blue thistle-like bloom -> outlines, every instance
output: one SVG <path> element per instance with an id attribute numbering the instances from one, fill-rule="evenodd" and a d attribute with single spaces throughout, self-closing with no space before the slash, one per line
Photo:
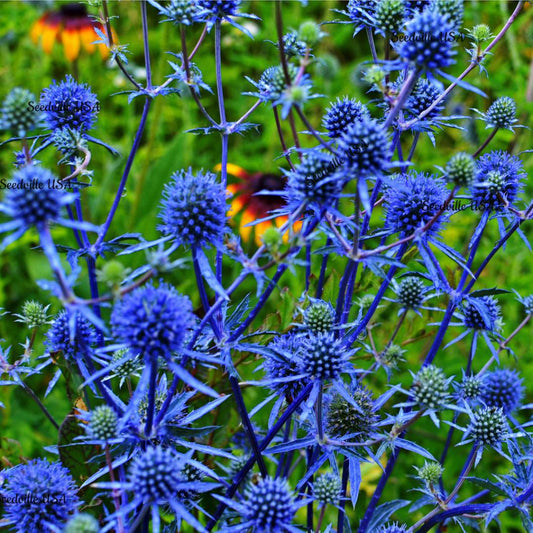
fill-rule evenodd
<path id="1" fill-rule="evenodd" d="M 329 137 L 334 138 L 340 137 L 352 123 L 365 119 L 371 119 L 370 114 L 366 106 L 353 98 L 345 97 L 343 98 L 337 98 L 336 102 L 331 102 L 327 109 L 322 121 L 322 126 L 327 130 Z"/>
<path id="2" fill-rule="evenodd" d="M 90 414 L 89 423 L 87 427 L 87 432 L 90 437 L 97 440 L 107 441 L 116 437 L 118 420 L 116 414 L 110 406 L 104 405 L 100 405 L 93 409 Z"/>
<path id="3" fill-rule="evenodd" d="M 281 65 L 269 67 L 261 74 L 258 82 L 253 82 L 253 80 L 249 80 L 260 92 L 256 95 L 264 101 L 276 102 L 280 99 L 287 86 L 287 84 L 283 69 Z M 292 63 L 287 64 L 290 82 L 294 81 L 298 73 L 298 68 Z"/>
<path id="4" fill-rule="evenodd" d="M 516 104 L 512 98 L 508 97 L 500 97 L 491 105 L 483 117 L 488 127 L 508 129 L 512 130 L 513 124 L 517 122 L 516 115 Z"/>
<path id="5" fill-rule="evenodd" d="M 482 446 L 493 447 L 499 445 L 506 435 L 508 428 L 503 410 L 499 407 L 490 406 L 481 408 L 473 413 L 471 419 L 467 432 L 475 442 Z"/>
<path id="6" fill-rule="evenodd" d="M 405 40 L 397 44 L 396 49 L 400 57 L 417 68 L 430 71 L 447 67 L 453 64 L 453 43 L 442 37 L 450 33 L 453 29 L 452 25 L 448 20 L 447 16 L 443 16 L 439 11 L 427 9 L 416 14 L 406 23 Z"/>
<path id="7" fill-rule="evenodd" d="M 0 205 L 0 210 L 13 220 L 0 225 L 0 233 L 4 232 L 13 231 L 11 235 L 7 236 L 0 245 L 0 250 L 23 235 L 30 227 L 34 226 L 40 231 L 49 223 L 57 223 L 69 227 L 76 227 L 75 223 L 61 217 L 62 207 L 75 201 L 75 195 L 68 193 L 62 189 L 53 188 L 56 178 L 50 171 L 39 166 L 27 165 L 17 170 L 8 184 L 3 201 Z"/>
<path id="8" fill-rule="evenodd" d="M 40 104 L 48 108 L 44 113 L 44 119 L 49 129 L 53 130 L 66 127 L 76 130 L 86 131 L 91 129 L 95 121 L 99 106 L 98 99 L 87 84 L 78 84 L 71 75 L 67 75 L 65 79 L 58 84 L 54 80 L 50 86 L 42 91 L 40 99 Z"/>
<path id="9" fill-rule="evenodd" d="M 273 478 L 267 477 L 261 479 L 255 484 L 248 485 L 246 492 L 246 500 L 243 506 L 243 515 L 244 523 L 253 528 L 256 533 L 278 533 L 295 530 L 290 526 L 298 506 L 295 502 L 286 480 L 279 478 Z"/>
<path id="10" fill-rule="evenodd" d="M 333 328 L 335 324 L 335 312 L 331 304 L 322 300 L 312 300 L 310 304 L 304 312 L 304 324 L 306 328 L 314 333 L 323 333 L 330 332 Z"/>
<path id="11" fill-rule="evenodd" d="M 46 335 L 45 345 L 50 353 L 57 352 L 62 352 L 66 359 L 72 360 L 85 353 L 90 353 L 97 340 L 96 333 L 93 326 L 84 316 L 79 313 L 73 313 L 63 310 L 55 318 L 49 330 Z"/>
<path id="12" fill-rule="evenodd" d="M 406 7 L 404 0 L 380 0 L 375 11 L 376 26 L 381 33 L 385 34 L 389 34 L 398 32 L 403 24 Z"/>
<path id="13" fill-rule="evenodd" d="M 298 379 L 290 379 L 301 375 L 298 353 L 301 347 L 302 336 L 295 333 L 288 333 L 277 337 L 269 343 L 268 347 L 272 354 L 266 357 L 262 366 L 266 372 L 268 383 L 271 383 L 271 388 L 288 397 L 295 398 L 304 387 L 309 382 L 301 377 Z M 279 381 L 286 379 L 288 381 Z"/>
<path id="14" fill-rule="evenodd" d="M 533 295 L 529 295 L 527 296 L 522 298 L 521 296 L 519 299 L 520 302 L 523 306 L 524 310 L 526 314 L 533 314 Z"/>
<path id="15" fill-rule="evenodd" d="M 9 92 L 4 100 L 0 109 L 0 129 L 9 130 L 13 135 L 22 137 L 32 130 L 39 124 L 40 114 L 29 107 L 28 102 L 35 102 L 35 96 L 28 90 L 20 87 L 16 87 Z"/>
<path id="16" fill-rule="evenodd" d="M 129 472 L 129 477 L 131 484 L 139 499 L 146 503 L 164 504 L 172 500 L 182 484 L 187 482 L 181 472 L 184 466 L 184 461 L 182 457 L 177 455 L 171 448 L 149 447 L 140 455 L 136 457 L 131 466 Z"/>
<path id="17" fill-rule="evenodd" d="M 463 317 L 463 325 L 468 328 L 478 330 L 496 331 L 499 327 L 501 311 L 500 307 L 496 300 L 493 296 L 484 296 L 476 298 L 472 298 L 466 302 L 462 309 Z"/>
<path id="18" fill-rule="evenodd" d="M 504 151 L 492 151 L 480 157 L 477 162 L 477 173 L 471 189 L 472 198 L 474 203 L 488 210 L 500 210 L 505 208 L 505 201 L 511 204 L 515 201 L 522 187 L 521 181 L 525 176 L 520 159 Z"/>
<path id="19" fill-rule="evenodd" d="M 176 25 L 182 24 L 188 26 L 203 19 L 202 14 L 202 10 L 196 0 L 171 0 L 163 6 L 153 0 L 151 0 L 151 4 L 155 6 L 159 10 L 160 14 L 166 17 L 163 21 L 169 21 Z"/>
<path id="20" fill-rule="evenodd" d="M 484 376 L 480 393 L 480 399 L 488 406 L 498 407 L 502 409 L 505 414 L 509 414 L 519 407 L 522 402 L 524 391 L 522 381 L 518 373 L 512 370 L 502 368 L 493 371 Z"/>
<path id="21" fill-rule="evenodd" d="M 165 186 L 161 208 L 159 216 L 163 221 L 157 228 L 165 235 L 172 236 L 177 244 L 199 247 L 212 245 L 221 247 L 225 230 L 227 206 L 225 189 L 221 184 L 217 183 L 215 173 L 199 171 L 194 175 L 190 167 L 187 171 L 182 170 L 172 175 L 173 181 Z"/>
<path id="22" fill-rule="evenodd" d="M 412 118 L 417 116 L 427 109 L 438 97 L 442 92 L 441 87 L 436 83 L 424 78 L 419 78 L 415 84 L 412 91 L 407 100 L 405 112 L 406 118 Z M 440 115 L 444 108 L 444 101 L 442 101 L 437 104 L 423 120 L 427 121 L 434 119 Z M 403 84 L 403 75 L 400 80 Z"/>
<path id="23" fill-rule="evenodd" d="M 366 176 L 380 175 L 389 165 L 391 154 L 391 145 L 388 131 L 380 121 L 370 118 L 362 117 L 362 119 L 352 123 L 340 137 L 338 143 L 339 147 L 340 157 L 346 161 L 346 165 L 355 173 Z"/>
<path id="24" fill-rule="evenodd" d="M 287 178 L 287 196 L 289 207 L 295 207 L 305 201 L 314 202 L 321 205 L 330 204 L 336 200 L 341 192 L 344 184 L 344 177 L 339 165 L 339 161 L 328 152 L 323 152 L 319 150 L 309 150 L 304 153 L 301 162 L 296 166 L 295 170 L 285 171 Z"/>
<path id="25" fill-rule="evenodd" d="M 317 477 L 313 484 L 313 496 L 320 504 L 325 505 L 329 504 L 332 505 L 336 505 L 340 500 L 342 492 L 342 484 L 339 475 L 332 472 L 328 472 Z"/>
<path id="26" fill-rule="evenodd" d="M 447 379 L 442 369 L 429 365 L 422 368 L 414 377 L 411 391 L 413 398 L 417 405 L 423 408 L 433 410 L 437 410 L 441 408 L 448 397 L 449 379 Z"/>
<path id="27" fill-rule="evenodd" d="M 180 350 L 188 333 L 194 322 L 194 316 L 192 312 L 192 305 L 188 297 L 182 295 L 172 286 L 162 283 L 157 287 L 150 283 L 142 287 L 137 288 L 123 297 L 115 306 L 111 315 L 111 322 L 114 334 L 130 348 L 131 352 L 140 354 L 146 359 L 152 360 L 158 356 L 168 360 L 172 357 L 172 353 Z"/>
<path id="28" fill-rule="evenodd" d="M 297 31 L 291 31 L 283 36 L 284 51 L 287 58 L 300 57 L 304 57 L 307 47 L 306 43 L 299 39 L 299 35 Z"/>
<path id="29" fill-rule="evenodd" d="M 0 488 L 0 495 L 9 502 L 4 508 L 4 516 L 18 533 L 41 532 L 49 532 L 53 526 L 61 528 L 71 513 L 75 511 L 79 502 L 76 485 L 67 468 L 57 462 L 50 462 L 45 459 L 35 459 L 7 470 L 5 474 L 7 485 Z"/>
<path id="30" fill-rule="evenodd" d="M 406 309 L 415 309 L 421 306 L 424 300 L 425 286 L 423 282 L 420 278 L 413 276 L 409 276 L 401 281 L 397 289 L 397 298 L 402 307 Z"/>
<path id="31" fill-rule="evenodd" d="M 349 0 L 345 13 L 355 25 L 354 35 L 364 28 L 372 28 L 375 24 L 374 16 L 378 2 L 377 0 Z"/>
<path id="32" fill-rule="evenodd" d="M 337 379 L 344 370 L 346 365 L 347 357 L 351 355 L 343 343 L 342 339 L 336 339 L 332 333 L 328 333 L 312 334 L 302 340 L 300 354 L 300 364 L 299 368 L 300 372 L 318 380 Z"/>
<path id="33" fill-rule="evenodd" d="M 411 172 L 404 177 L 399 177 L 388 186 L 385 192 L 386 215 L 385 227 L 392 232 L 403 235 L 410 234 L 426 224 L 437 214 L 448 197 L 448 193 L 443 180 L 433 175 L 423 173 Z M 433 236 L 438 232 L 443 222 L 448 218 L 444 212 L 427 231 L 425 235 Z"/>
<path id="34" fill-rule="evenodd" d="M 198 7 L 208 12 L 213 16 L 221 19 L 237 15 L 241 0 L 197 0 Z"/>

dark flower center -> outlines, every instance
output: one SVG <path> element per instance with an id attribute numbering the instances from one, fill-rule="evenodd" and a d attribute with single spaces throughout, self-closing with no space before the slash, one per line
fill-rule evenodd
<path id="1" fill-rule="evenodd" d="M 74 2 L 76 3 L 70 3 L 64 4 L 60 6 L 60 12 L 64 17 L 69 18 L 78 18 L 87 16 L 87 10 L 85 5 L 80 3 Z"/>

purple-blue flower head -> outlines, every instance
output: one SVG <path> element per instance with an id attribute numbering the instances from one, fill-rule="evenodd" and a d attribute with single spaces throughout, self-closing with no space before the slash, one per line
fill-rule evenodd
<path id="1" fill-rule="evenodd" d="M 50 353 L 59 352 L 63 352 L 66 359 L 73 359 L 85 353 L 90 353 L 97 339 L 94 327 L 79 313 L 73 314 L 63 309 L 55 318 L 49 330 L 46 335 L 45 345 Z"/>
<path id="2" fill-rule="evenodd" d="M 472 198 L 474 203 L 485 209 L 493 209 L 500 210 L 504 209 L 506 203 L 513 204 L 522 188 L 522 180 L 525 176 L 522 167 L 522 163 L 518 157 L 503 151 L 492 151 L 480 157 L 477 162 L 477 171 L 475 179 L 471 189 Z"/>
<path id="3" fill-rule="evenodd" d="M 114 335 L 128 346 L 132 353 L 140 354 L 147 360 L 162 357 L 167 360 L 172 358 L 173 353 L 181 349 L 188 332 L 194 323 L 194 316 L 192 312 L 192 305 L 188 297 L 180 295 L 175 288 L 163 282 L 157 287 L 150 283 L 142 287 L 137 288 L 123 297 L 120 301 L 116 303 L 111 316 L 111 322 Z"/>
<path id="4" fill-rule="evenodd" d="M 91 129 L 94 123 L 99 108 L 99 104 L 96 95 L 92 92 L 87 84 L 81 84 L 76 82 L 72 76 L 67 75 L 65 79 L 58 84 L 54 80 L 50 86 L 42 91 L 40 99 L 40 106 L 44 106 L 44 115 L 45 121 L 49 129 L 53 130 L 66 127 L 70 128 L 74 130 L 86 131 Z"/>
<path id="5" fill-rule="evenodd" d="M 404 39 L 396 45 L 397 52 L 402 59 L 417 68 L 425 71 L 445 68 L 453 64 L 453 57 L 455 53 L 453 49 L 453 41 L 450 37 L 453 27 L 446 16 L 436 10 L 426 9 L 420 13 L 416 13 L 407 23 Z"/>
<path id="6" fill-rule="evenodd" d="M 0 493 L 3 498 L 7 498 L 9 503 L 4 506 L 5 518 L 17 533 L 44 532 L 52 531 L 52 527 L 61 528 L 70 515 L 76 510 L 79 502 L 76 485 L 68 470 L 58 462 L 50 462 L 45 459 L 34 459 L 25 464 L 18 465 L 8 470 L 5 474 L 7 485 L 0 488 Z"/>
<path id="7" fill-rule="evenodd" d="M 400 177 L 390 182 L 384 194 L 386 209 L 385 227 L 393 233 L 398 233 L 402 235 L 409 235 L 426 224 L 437 214 L 448 197 L 448 193 L 443 180 L 433 175 L 423 173 L 411 172 L 404 177 Z M 427 231 L 427 235 L 432 236 L 436 234 L 447 217 L 446 214 L 442 214 L 437 220 Z"/>
<path id="8" fill-rule="evenodd" d="M 499 328 L 501 311 L 499 304 L 493 296 L 481 296 L 483 297 L 470 298 L 463 307 L 462 311 L 463 315 L 463 325 L 468 328 L 478 330 L 496 331 Z"/>
<path id="9" fill-rule="evenodd" d="M 74 201 L 75 196 L 61 189 L 55 188 L 56 178 L 50 171 L 39 166 L 27 165 L 15 172 L 12 180 L 8 183 L 3 202 L 0 205 L 0 211 L 9 216 L 12 220 L 0 225 L 0 232 L 14 231 L 14 233 L 6 238 L 0 249 L 13 242 L 34 225 L 40 231 L 47 223 L 54 222 L 72 226 L 68 221 L 61 218 L 61 211 L 64 206 Z"/>
<path id="10" fill-rule="evenodd" d="M 172 236 L 177 244 L 199 247 L 212 245 L 221 247 L 226 226 L 226 213 L 228 209 L 226 201 L 226 193 L 224 187 L 216 181 L 216 175 L 210 172 L 199 171 L 195 175 L 190 168 L 186 171 L 182 170 L 172 175 L 173 181 L 165 186 L 161 208 L 160 217 L 163 221 L 157 228 L 165 235 Z"/>
<path id="11" fill-rule="evenodd" d="M 353 98 L 346 97 L 338 99 L 334 102 L 330 103 L 322 120 L 322 126 L 327 130 L 329 137 L 334 138 L 340 137 L 352 123 L 364 119 L 370 119 L 370 114 L 366 106 Z"/>
<path id="12" fill-rule="evenodd" d="M 407 100 L 406 107 L 406 117 L 411 118 L 417 116 L 430 106 L 442 92 L 442 90 L 438 84 L 427 79 L 420 78 L 415 84 L 411 93 Z M 440 115 L 440 114 L 444 108 L 444 101 L 442 101 L 423 119 L 427 121 L 435 118 Z"/>
<path id="13" fill-rule="evenodd" d="M 364 28 L 372 28 L 375 24 L 374 17 L 378 2 L 377 0 L 349 0 L 345 13 L 355 25 L 354 35 Z"/>
<path id="14" fill-rule="evenodd" d="M 388 132 L 384 125 L 377 120 L 362 115 L 361 119 L 350 124 L 340 137 L 338 141 L 339 151 L 340 157 L 345 161 L 347 166 L 355 173 L 365 176 L 376 176 L 382 174 L 389 164 L 391 155 L 391 144 Z"/>
<path id="15" fill-rule="evenodd" d="M 480 399 L 488 406 L 490 406 L 502 408 L 504 414 L 509 414 L 519 407 L 523 398 L 524 392 L 522 380 L 516 371 L 501 368 L 488 373 L 483 379 L 481 389 Z"/>

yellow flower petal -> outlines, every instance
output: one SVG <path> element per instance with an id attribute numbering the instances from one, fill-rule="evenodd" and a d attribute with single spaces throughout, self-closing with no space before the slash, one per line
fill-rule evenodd
<path id="1" fill-rule="evenodd" d="M 61 32 L 61 38 L 64 49 L 65 56 L 71 61 L 74 61 L 79 55 L 81 43 L 80 42 L 80 35 L 78 31 L 74 29 L 66 29 Z"/>

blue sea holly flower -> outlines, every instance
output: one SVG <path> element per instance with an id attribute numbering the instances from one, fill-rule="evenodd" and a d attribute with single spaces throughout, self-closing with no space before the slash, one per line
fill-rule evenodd
<path id="1" fill-rule="evenodd" d="M 313 488 L 313 497 L 319 504 L 319 506 L 330 505 L 336 505 L 340 502 L 342 486 L 341 480 L 338 474 L 331 472 L 327 472 L 317 477 L 312 486 Z"/>
<path id="2" fill-rule="evenodd" d="M 75 360 L 85 354 L 91 353 L 97 340 L 97 335 L 95 330 L 91 323 L 79 313 L 73 313 L 63 309 L 55 318 L 49 330 L 46 335 L 45 345 L 50 354 L 58 352 L 62 352 L 65 358 L 71 361 Z"/>
<path id="3" fill-rule="evenodd" d="M 443 88 L 436 82 L 423 78 L 419 78 L 415 84 L 407 100 L 404 112 L 407 119 L 411 119 L 416 117 L 428 108 L 443 92 Z M 441 100 L 430 112 L 424 119 L 424 122 L 430 122 L 441 114 L 445 106 L 445 101 Z M 401 76 L 400 80 L 403 85 L 403 76 Z"/>
<path id="4" fill-rule="evenodd" d="M 229 525 L 223 529 L 224 533 L 242 533 L 251 531 L 255 533 L 301 533 L 301 530 L 292 523 L 297 510 L 308 502 L 304 497 L 297 501 L 289 488 L 287 481 L 281 478 L 264 477 L 259 479 L 255 484 L 249 484 L 246 489 L 244 502 L 239 503 L 226 499 L 227 504 L 237 511 L 243 522 L 236 525 Z"/>
<path id="5" fill-rule="evenodd" d="M 39 106 L 44 106 L 44 119 L 49 129 L 53 130 L 66 127 L 76 130 L 87 131 L 91 129 L 96 119 L 96 116 L 99 110 L 99 103 L 95 94 L 91 92 L 90 87 L 86 84 L 78 84 L 71 75 L 67 75 L 65 79 L 58 84 L 54 80 L 50 86 L 42 91 Z"/>
<path id="6" fill-rule="evenodd" d="M 452 31 L 456 32 L 462 26 L 464 11 L 464 0 L 430 0 L 429 9 L 438 11 L 441 15 L 446 16 L 448 21 L 452 26 Z M 453 37 L 452 33 L 449 37 Z"/>
<path id="7" fill-rule="evenodd" d="M 163 220 L 158 228 L 164 235 L 172 237 L 177 244 L 198 247 L 213 245 L 217 247 L 221 247 L 226 227 L 226 213 L 228 209 L 225 188 L 217 181 L 214 173 L 200 171 L 194 174 L 190 168 L 186 171 L 182 170 L 172 175 L 172 182 L 165 186 L 159 217 Z"/>
<path id="8" fill-rule="evenodd" d="M 209 30 L 218 21 L 226 21 L 243 32 L 251 38 L 253 38 L 252 34 L 244 27 L 237 23 L 233 17 L 241 17 L 251 19 L 258 19 L 257 16 L 240 12 L 239 8 L 242 2 L 241 0 L 195 0 L 200 11 L 197 17 L 197 21 L 205 21 Z"/>
<path id="9" fill-rule="evenodd" d="M 363 29 L 367 28 L 371 28 L 375 26 L 376 22 L 374 17 L 378 2 L 377 0 L 349 0 L 346 9 L 342 13 L 348 16 L 351 21 L 355 24 L 354 35 Z"/>
<path id="10" fill-rule="evenodd" d="M 463 325 L 469 329 L 478 330 L 484 330 L 492 332 L 496 331 L 500 328 L 501 309 L 495 298 L 491 296 L 484 296 L 475 299 L 471 298 L 462 306 L 463 321 Z"/>
<path id="11" fill-rule="evenodd" d="M 6 484 L 0 487 L 0 496 L 10 502 L 4 506 L 4 517 L 13 530 L 20 533 L 53 531 L 53 528 L 61 528 L 70 515 L 77 509 L 79 502 L 76 485 L 67 468 L 57 462 L 50 462 L 45 459 L 34 459 L 25 464 L 18 465 L 8 470 L 4 473 Z"/>
<path id="12" fill-rule="evenodd" d="M 362 116 L 361 120 L 356 121 L 351 123 L 340 137 L 338 141 L 339 153 L 340 158 L 344 160 L 347 167 L 356 173 L 362 176 L 379 176 L 388 168 L 391 155 L 391 144 L 388 132 L 383 123 L 379 122 L 378 120 Z"/>
<path id="13" fill-rule="evenodd" d="M 412 171 L 404 176 L 399 176 L 395 179 L 391 180 L 384 193 L 386 210 L 385 227 L 392 233 L 398 233 L 402 236 L 409 235 L 427 224 L 440 210 L 449 195 L 443 180 L 433 175 Z M 423 233 L 431 238 L 436 235 L 441 227 L 448 217 L 445 212 Z"/>
<path id="14" fill-rule="evenodd" d="M 43 231 L 48 224 L 55 223 L 68 227 L 90 230 L 95 229 L 92 225 L 80 222 L 74 222 L 62 217 L 62 210 L 64 206 L 73 202 L 76 198 L 74 194 L 66 192 L 62 187 L 57 188 L 57 178 L 49 171 L 39 166 L 27 165 L 15 172 L 12 180 L 8 182 L 3 201 L 0 205 L 0 210 L 13 220 L 0 225 L 0 233 L 14 231 L 0 243 L 0 251 L 21 237 L 29 228 L 34 227 L 39 231 Z"/>
<path id="15" fill-rule="evenodd" d="M 327 131 L 329 137 L 334 138 L 340 137 L 352 123 L 365 119 L 370 119 L 370 114 L 366 106 L 353 98 L 345 97 L 339 98 L 335 101 L 330 103 L 322 120 L 322 125 Z"/>
<path id="16" fill-rule="evenodd" d="M 516 371 L 501 368 L 486 374 L 483 378 L 479 399 L 486 405 L 501 408 L 506 415 L 511 413 L 521 405 L 524 394 L 524 389 L 522 380 Z"/>
<path id="17" fill-rule="evenodd" d="M 416 14 L 406 23 L 404 38 L 395 45 L 396 51 L 404 61 L 423 71 L 431 71 L 446 68 L 454 63 L 453 39 L 448 38 L 454 28 L 447 17 L 436 10 L 427 9 Z"/>
<path id="18" fill-rule="evenodd" d="M 35 101 L 35 96 L 28 90 L 20 87 L 16 87 L 7 94 L 0 109 L 0 129 L 8 130 L 12 135 L 16 136 L 23 137 L 37 127 L 40 120 L 40 114 L 33 109 L 28 104 Z"/>
<path id="19" fill-rule="evenodd" d="M 474 182 L 471 187 L 472 199 L 475 205 L 479 206 L 486 210 L 495 210 L 500 211 L 505 210 L 506 205 L 514 203 L 522 188 L 522 181 L 526 175 L 522 167 L 522 162 L 518 157 L 503 151 L 492 151 L 481 156 L 477 161 L 477 172 Z"/>
<path id="20" fill-rule="evenodd" d="M 202 20 L 202 10 L 199 4 L 196 0 L 171 0 L 162 5 L 158 2 L 154 0 L 148 0 L 148 2 L 158 10 L 162 16 L 167 17 L 162 21 L 169 21 L 176 25 L 182 24 L 186 26 L 192 25 L 194 23 Z"/>
<path id="21" fill-rule="evenodd" d="M 379 0 L 374 16 L 376 23 L 376 27 L 380 33 L 384 35 L 398 33 L 404 22 L 404 17 L 406 10 L 406 2 L 403 0 Z"/>
<path id="22" fill-rule="evenodd" d="M 257 97 L 266 102 L 275 102 L 279 100 L 285 90 L 288 86 L 283 69 L 281 65 L 268 67 L 262 74 L 257 82 L 256 82 L 249 78 L 247 78 L 249 82 L 253 84 L 258 89 L 259 93 L 246 93 Z M 292 83 L 295 79 L 298 73 L 298 68 L 292 63 L 287 63 L 287 67 L 290 81 Z M 305 77 L 306 81 L 309 78 Z"/>
<path id="23" fill-rule="evenodd" d="M 159 357 L 170 360 L 174 352 L 178 351 L 182 348 L 188 332 L 194 324 L 194 316 L 192 312 L 192 305 L 188 297 L 180 295 L 175 288 L 163 282 L 157 287 L 150 283 L 142 287 L 138 287 L 116 303 L 111 315 L 111 321 L 113 334 L 128 346 L 132 353 L 140 354 L 147 360 L 152 361 Z"/>
<path id="24" fill-rule="evenodd" d="M 495 128 L 508 129 L 513 131 L 513 127 L 516 123 L 518 121 L 516 117 L 516 104 L 512 98 L 508 97 L 500 97 L 491 105 L 485 114 L 481 113 L 481 117 L 486 124 L 486 128 Z"/>

